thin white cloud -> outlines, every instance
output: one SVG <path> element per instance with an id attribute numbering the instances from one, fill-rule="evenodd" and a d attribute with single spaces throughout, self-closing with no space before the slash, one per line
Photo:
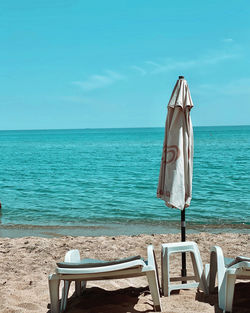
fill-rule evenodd
<path id="1" fill-rule="evenodd" d="M 213 93 L 214 94 L 219 94 L 227 96 L 239 95 L 250 96 L 250 87 L 249 89 L 250 83 L 250 78 L 239 78 L 232 81 L 223 84 L 223 82 L 220 84 L 202 84 L 197 86 L 193 88 L 194 92 L 194 93 L 202 95 L 203 94 Z"/>
<path id="2" fill-rule="evenodd" d="M 135 66 L 131 66 L 132 69 L 137 71 L 138 72 L 143 76 L 145 76 L 147 73 L 147 71 L 141 67 L 137 66 L 133 65 Z"/>
<path id="3" fill-rule="evenodd" d="M 222 42 L 231 43 L 235 41 L 231 38 L 226 38 L 222 40 L 224 41 Z"/>
<path id="4" fill-rule="evenodd" d="M 146 61 L 145 63 L 148 65 L 152 65 L 153 67 L 157 69 L 161 68 L 161 65 L 155 62 L 151 61 Z"/>
<path id="5" fill-rule="evenodd" d="M 205 55 L 199 58 L 187 60 L 182 60 L 178 61 L 174 59 L 170 58 L 164 59 L 161 63 L 150 60 L 143 62 L 147 65 L 141 66 L 133 66 L 134 69 L 136 69 L 145 75 L 146 74 L 156 74 L 164 72 L 167 72 L 175 70 L 179 70 L 181 71 L 192 68 L 209 65 L 214 65 L 227 60 L 236 59 L 240 57 L 240 55 L 235 53 L 219 52 L 212 52 L 210 55 Z"/>
<path id="6" fill-rule="evenodd" d="M 188 61 L 175 61 L 172 59 L 168 59 L 163 62 L 165 63 L 160 64 L 156 64 L 157 65 L 151 72 L 151 74 L 157 74 L 162 72 L 166 72 L 178 69 L 182 69 L 181 70 L 190 68 L 195 66 L 196 63 L 197 62 L 192 60 Z M 156 63 L 152 62 L 149 62 L 148 60 L 147 64 L 151 64 L 153 65 Z"/>
<path id="7" fill-rule="evenodd" d="M 221 92 L 227 95 L 250 95 L 250 87 L 249 89 L 250 83 L 250 78 L 241 78 L 230 82 L 223 88 L 222 88 Z"/>
<path id="8" fill-rule="evenodd" d="M 86 91 L 88 91 L 96 89 L 103 88 L 110 85 L 114 84 L 116 82 L 125 78 L 124 76 L 118 73 L 113 71 L 107 70 L 106 72 L 105 70 L 105 75 L 92 75 L 88 78 L 86 80 L 80 81 L 75 81 L 71 83 L 78 86 L 82 89 Z"/>
<path id="9" fill-rule="evenodd" d="M 88 104 L 94 101 L 93 100 L 93 99 L 89 97 L 77 96 L 63 96 L 59 98 L 61 99 L 59 100 L 65 101 L 63 102 L 76 103 L 88 103 Z"/>
<path id="10" fill-rule="evenodd" d="M 179 70 L 177 69 L 183 70 L 196 67 L 199 66 L 203 66 L 213 64 L 217 64 L 223 61 L 237 58 L 240 56 L 236 54 L 223 53 L 219 53 L 217 54 L 209 55 L 199 58 L 191 60 L 183 61 L 176 61 L 172 59 L 168 59 L 164 61 L 165 62 L 161 64 L 147 61 L 147 64 L 156 64 L 157 66 L 150 73 L 155 74 L 163 72 L 167 72 L 173 70 Z"/>

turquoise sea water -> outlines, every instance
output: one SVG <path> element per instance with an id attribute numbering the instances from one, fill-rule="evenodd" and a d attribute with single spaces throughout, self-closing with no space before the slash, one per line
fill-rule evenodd
<path id="1" fill-rule="evenodd" d="M 167 230 L 178 223 L 180 219 L 180 211 L 166 208 L 163 201 L 156 198 L 156 194 L 164 133 L 164 128 L 140 128 L 136 129 L 100 129 L 66 130 L 8 131 L 0 131 L 1 156 L 0 161 L 0 200 L 2 204 L 1 227 L 13 225 L 33 225 L 62 227 L 81 226 L 103 228 L 107 224 L 111 227 L 138 225 L 147 232 L 162 226 Z M 193 196 L 190 207 L 186 211 L 186 219 L 192 226 L 217 225 L 221 227 L 227 224 L 233 227 L 248 227 L 250 223 L 250 126 L 240 126 L 236 127 L 194 127 L 194 155 Z"/>

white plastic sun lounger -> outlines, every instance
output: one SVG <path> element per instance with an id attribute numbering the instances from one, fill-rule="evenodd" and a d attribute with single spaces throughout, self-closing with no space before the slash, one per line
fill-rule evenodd
<path id="1" fill-rule="evenodd" d="M 234 293 L 235 283 L 236 279 L 250 279 L 250 258 L 246 257 L 238 257 L 229 261 L 231 262 L 225 262 L 222 249 L 218 246 L 211 247 L 210 262 L 209 285 L 209 293 L 213 293 L 215 288 L 215 279 L 217 273 L 218 287 L 219 308 L 226 312 L 232 312 L 233 299 Z"/>
<path id="2" fill-rule="evenodd" d="M 51 304 L 51 313 L 56 313 L 63 312 L 66 308 L 69 289 L 71 281 L 75 281 L 76 295 L 80 296 L 85 287 L 87 281 L 96 280 L 118 279 L 142 276 L 147 276 L 149 287 L 153 301 L 155 311 L 161 311 L 159 284 L 157 268 L 155 257 L 152 244 L 147 247 L 148 260 L 146 262 L 139 256 L 113 261 L 103 261 L 88 259 L 81 260 L 80 255 L 78 250 L 71 250 L 66 253 L 64 262 L 56 264 L 59 266 L 56 269 L 54 274 L 49 275 L 49 288 Z M 62 289 L 61 307 L 59 304 L 59 288 L 61 279 L 64 281 L 64 286 Z"/>

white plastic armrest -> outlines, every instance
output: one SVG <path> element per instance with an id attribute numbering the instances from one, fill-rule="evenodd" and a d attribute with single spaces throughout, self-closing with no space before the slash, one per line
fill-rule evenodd
<path id="1" fill-rule="evenodd" d="M 218 246 L 214 246 L 211 248 L 210 261 L 210 279 L 209 288 L 211 292 L 214 288 L 215 278 L 217 272 L 218 284 L 218 289 L 220 290 L 224 277 L 226 269 L 225 265 L 223 252 L 221 248 Z"/>
<path id="2" fill-rule="evenodd" d="M 64 260 L 66 262 L 71 262 L 75 263 L 80 262 L 80 254 L 78 250 L 76 248 L 75 250 L 71 250 L 66 253 Z"/>
<path id="3" fill-rule="evenodd" d="M 250 262 L 244 261 L 242 261 L 233 265 L 229 268 L 226 270 L 230 271 L 231 270 L 233 274 L 233 271 L 240 274 L 240 272 L 245 271 L 246 273 L 249 272 L 248 274 L 250 275 Z"/>
<path id="4" fill-rule="evenodd" d="M 214 253 L 216 256 L 217 262 L 219 262 L 220 266 L 223 266 L 221 267 L 225 268 L 224 258 L 223 249 L 222 251 L 221 247 L 217 246 L 213 246 L 211 249 L 211 253 Z"/>
<path id="5" fill-rule="evenodd" d="M 148 245 L 147 249 L 148 265 L 149 266 L 153 268 L 154 269 L 156 268 L 156 264 L 154 252 L 154 248 L 153 245 Z"/>

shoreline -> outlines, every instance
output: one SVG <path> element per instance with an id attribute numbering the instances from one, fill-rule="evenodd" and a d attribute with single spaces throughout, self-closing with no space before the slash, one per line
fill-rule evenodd
<path id="1" fill-rule="evenodd" d="M 170 223 L 164 224 L 159 224 L 155 223 L 151 224 L 137 223 L 121 223 L 91 224 L 91 223 L 84 225 L 54 225 L 49 226 L 45 225 L 18 224 L 0 224 L 0 238 L 18 238 L 31 236 L 34 237 L 51 238 L 55 237 L 72 236 L 74 237 L 79 236 L 91 236 L 95 237 L 104 236 L 117 236 L 121 235 L 130 236 L 143 234 L 147 235 L 154 234 L 180 234 L 180 223 Z M 250 224 L 201 224 L 187 223 L 186 234 L 194 234 L 202 232 L 205 232 L 213 234 L 227 233 L 250 234 Z"/>

